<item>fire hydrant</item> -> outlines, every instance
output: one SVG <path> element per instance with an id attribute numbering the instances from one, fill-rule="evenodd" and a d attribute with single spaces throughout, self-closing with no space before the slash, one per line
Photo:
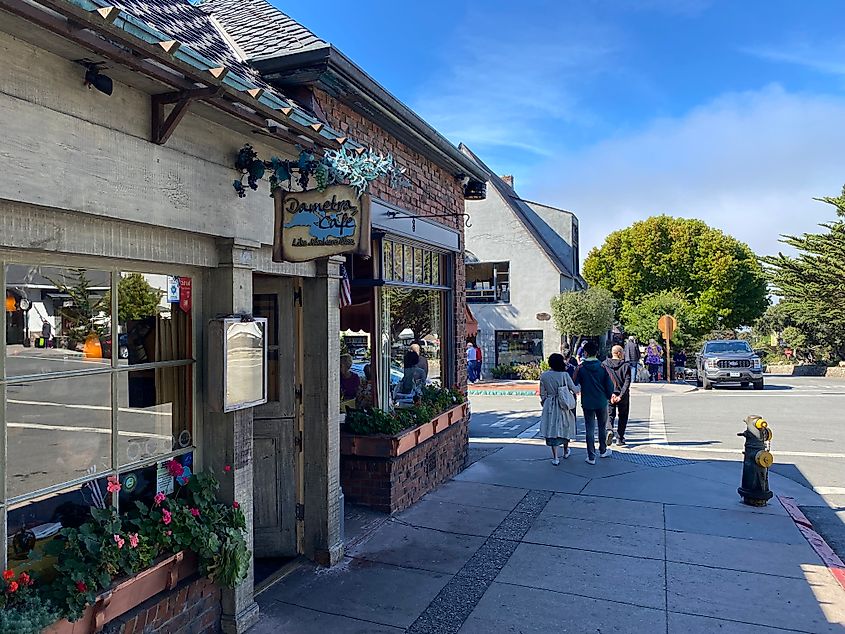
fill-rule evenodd
<path id="1" fill-rule="evenodd" d="M 773 457 L 769 450 L 772 437 L 772 433 L 766 420 L 759 416 L 749 415 L 745 420 L 747 429 L 736 435 L 745 437 L 744 455 L 741 487 L 737 490 L 742 499 L 743 503 L 753 506 L 765 506 L 773 495 L 768 486 L 768 469 L 773 463 Z"/>

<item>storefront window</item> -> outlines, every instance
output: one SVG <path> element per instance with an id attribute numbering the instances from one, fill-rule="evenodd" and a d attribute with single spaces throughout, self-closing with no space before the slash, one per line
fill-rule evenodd
<path id="1" fill-rule="evenodd" d="M 543 331 L 496 331 L 496 365 L 510 365 L 520 363 L 539 363 L 543 358 Z"/>
<path id="2" fill-rule="evenodd" d="M 53 525 L 71 526 L 74 510 L 110 502 L 111 495 L 105 494 L 105 477 L 116 474 L 123 481 L 126 494 L 136 490 L 144 472 L 153 483 L 161 473 L 163 461 L 181 455 L 183 461 L 194 444 L 193 378 L 192 277 L 150 273 L 9 264 L 5 266 L 7 301 L 6 373 L 0 386 L 6 393 L 5 408 L 0 407 L 0 423 L 6 426 L 7 448 L 5 499 L 0 499 L 0 513 L 8 506 L 6 527 L 10 540 L 6 553 L 11 563 L 35 532 L 38 539 L 49 539 Z M 23 534 L 15 547 L 13 535 Z"/>
<path id="3" fill-rule="evenodd" d="M 6 376 L 10 377 L 83 370 L 110 365 L 111 327 L 111 272 L 99 270 L 33 265 L 7 265 L 5 269 L 6 279 Z"/>
<path id="4" fill-rule="evenodd" d="M 8 444 L 6 473 L 8 497 L 14 498 L 59 484 L 108 471 L 112 466 L 111 453 L 112 426 L 111 413 L 111 377 L 107 372 L 68 378 L 60 378 L 7 385 L 6 419 Z"/>
<path id="5" fill-rule="evenodd" d="M 442 291 L 411 288 L 385 287 L 382 294 L 383 298 L 385 345 L 383 349 L 383 362 L 390 370 L 391 392 L 402 376 L 404 355 L 410 350 L 412 345 L 419 346 L 421 359 L 420 365 L 427 370 L 427 384 L 442 384 L 445 378 L 441 352 L 441 343 L 444 321 L 444 295 Z"/>

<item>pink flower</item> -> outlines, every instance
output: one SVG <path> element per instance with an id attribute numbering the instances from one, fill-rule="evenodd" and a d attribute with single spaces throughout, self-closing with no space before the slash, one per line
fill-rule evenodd
<path id="1" fill-rule="evenodd" d="M 170 475 L 174 477 L 178 477 L 183 475 L 184 468 L 177 460 L 173 459 L 166 463 L 166 466 Z"/>
<path id="2" fill-rule="evenodd" d="M 114 534 L 113 536 L 114 540 L 120 550 L 124 546 L 125 542 L 125 540 L 118 534 Z"/>
<path id="3" fill-rule="evenodd" d="M 20 583 L 26 586 L 33 585 L 33 582 L 31 578 L 26 572 L 22 572 L 19 577 L 19 579 Z"/>
<path id="4" fill-rule="evenodd" d="M 195 508 L 191 508 L 190 511 L 192 516 L 194 517 L 198 517 L 200 516 L 200 512 L 199 509 Z"/>
<path id="5" fill-rule="evenodd" d="M 167 509 L 163 509 L 162 512 L 162 520 L 165 525 L 169 525 L 171 522 L 171 514 Z"/>
<path id="6" fill-rule="evenodd" d="M 232 468 L 231 465 L 227 465 L 225 466 L 224 467 L 224 472 L 228 473 L 231 472 Z"/>
<path id="7" fill-rule="evenodd" d="M 159 492 L 155 495 L 154 500 L 155 506 L 159 506 L 166 498 L 166 496 L 163 492 Z"/>
<path id="8" fill-rule="evenodd" d="M 139 543 L 139 538 L 137 533 L 129 533 L 128 536 L 131 549 L 132 548 L 137 548 L 137 547 Z"/>
<path id="9" fill-rule="evenodd" d="M 233 502 L 233 507 L 234 509 L 238 509 L 240 508 L 240 504 L 236 501 Z"/>
<path id="10" fill-rule="evenodd" d="M 169 536 L 173 535 L 171 530 L 167 530 L 169 531 L 166 531 L 166 535 Z"/>
<path id="11" fill-rule="evenodd" d="M 117 476 L 109 476 L 107 479 L 108 484 L 107 485 L 107 491 L 110 493 L 115 493 L 121 491 L 121 485 Z"/>

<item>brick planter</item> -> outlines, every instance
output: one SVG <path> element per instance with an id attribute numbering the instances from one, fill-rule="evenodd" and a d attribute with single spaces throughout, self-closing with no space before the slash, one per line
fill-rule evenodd
<path id="1" fill-rule="evenodd" d="M 393 436 L 365 436 L 348 433 L 341 433 L 341 483 L 346 501 L 389 513 L 393 513 L 411 506 L 429 492 L 460 471 L 463 465 L 467 450 L 468 436 L 467 405 L 463 404 L 442 414 L 428 423 Z"/>

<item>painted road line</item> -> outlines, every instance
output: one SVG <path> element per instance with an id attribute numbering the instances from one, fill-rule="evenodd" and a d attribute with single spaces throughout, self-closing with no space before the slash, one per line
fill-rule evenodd
<path id="1" fill-rule="evenodd" d="M 818 486 L 819 487 L 813 487 L 813 490 L 817 493 L 821 495 L 845 495 L 845 487 Z"/>
<path id="2" fill-rule="evenodd" d="M 660 395 L 652 395 L 650 399 L 650 409 L 648 425 L 648 445 L 661 444 L 663 445 L 668 444 L 664 415 L 663 404 L 663 397 Z"/>
<path id="3" fill-rule="evenodd" d="M 519 434 L 518 434 L 517 438 L 524 439 L 528 439 L 533 438 L 539 433 L 540 429 L 539 421 L 537 424 L 530 427 L 525 430 Z"/>
<path id="4" fill-rule="evenodd" d="M 729 454 L 742 455 L 743 449 L 740 447 L 733 449 L 723 449 L 708 447 L 699 447 L 668 444 L 660 449 L 671 452 L 676 451 L 682 452 L 703 453 Z M 778 456 L 795 457 L 841 458 L 845 458 L 845 453 L 829 453 L 813 452 L 791 451 L 776 451 L 773 451 L 776 463 Z M 648 443 L 635 443 L 639 446 L 654 447 Z M 631 449 L 637 449 L 631 442 Z"/>
<path id="5" fill-rule="evenodd" d="M 112 434 L 111 428 L 101 428 L 59 425 L 32 423 L 22 423 L 8 422 L 6 427 L 11 428 L 33 429 L 57 431 L 78 432 L 105 434 Z M 171 435 L 164 435 L 152 433 L 123 431 L 118 431 L 118 436 L 164 439 L 171 439 Z"/>

